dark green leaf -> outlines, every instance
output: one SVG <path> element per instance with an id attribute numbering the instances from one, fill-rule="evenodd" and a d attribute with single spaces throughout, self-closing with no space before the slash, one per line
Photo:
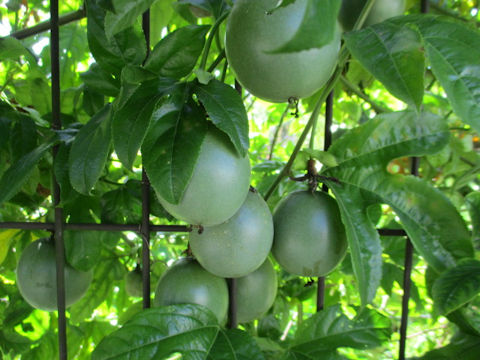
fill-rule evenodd
<path id="1" fill-rule="evenodd" d="M 332 306 L 316 314 L 304 321 L 297 331 L 291 349 L 306 354 L 320 354 L 322 351 L 333 350 L 340 347 L 350 347 L 360 349 L 365 349 L 379 346 L 388 341 L 392 333 L 391 324 L 389 319 L 374 310 L 364 308 L 352 321 L 341 312 L 340 306 Z"/>
<path id="2" fill-rule="evenodd" d="M 469 234 L 465 224 L 456 209 L 443 194 L 424 181 L 413 177 L 389 174 L 386 169 L 389 162 L 395 158 L 407 156 L 420 156 L 437 152 L 448 143 L 449 136 L 445 122 L 431 114 L 416 114 L 412 112 L 401 112 L 378 116 L 341 137 L 330 149 L 339 162 L 339 166 L 326 170 L 326 175 L 339 179 L 341 184 L 329 182 L 337 197 L 346 197 L 352 186 L 362 190 L 379 202 L 389 204 L 400 218 L 404 227 L 418 251 L 439 272 L 455 265 L 455 260 L 472 256 L 473 250 Z"/>
<path id="3" fill-rule="evenodd" d="M 103 195 L 101 200 L 102 204 L 102 211 L 101 220 L 107 223 L 139 223 L 141 220 L 141 211 L 142 207 L 141 198 L 141 185 L 139 181 L 135 180 L 129 180 L 126 184 L 117 189 L 108 192 Z"/>
<path id="4" fill-rule="evenodd" d="M 425 57 L 423 52 L 421 36 L 418 31 L 410 26 L 404 26 L 392 23 L 387 21 L 358 31 L 346 33 L 345 38 L 346 44 L 352 55 L 390 91 L 394 96 L 419 109 L 422 103 L 424 86 Z"/>
<path id="5" fill-rule="evenodd" d="M 25 56 L 25 58 L 31 66 L 37 66 L 36 60 L 34 56 L 22 43 L 22 42 L 15 38 L 11 37 L 4 37 L 0 39 L 0 60 L 3 62 L 7 60 L 14 60 L 14 61 L 18 60 L 21 56 Z"/>
<path id="6" fill-rule="evenodd" d="M 448 314 L 462 306 L 470 301 L 480 293 L 480 261 L 470 259 L 466 259 L 458 263 L 456 267 L 449 269 L 440 275 L 433 285 L 433 298 L 436 306 L 441 314 Z"/>
<path id="7" fill-rule="evenodd" d="M 337 35 L 337 15 L 341 5 L 341 0 L 306 0 L 306 7 L 302 21 L 292 38 L 278 48 L 271 51 L 271 53 L 285 53 L 298 52 L 315 48 L 320 48 L 332 42 Z M 288 11 L 288 6 L 292 1 L 283 1 L 276 9 L 272 9 L 271 13 L 282 7 L 287 7 L 282 11 Z"/>
<path id="8" fill-rule="evenodd" d="M 472 336 L 464 334 L 460 334 L 454 338 L 450 344 L 439 349 L 434 350 L 429 352 L 420 358 L 415 358 L 418 360 L 450 360 L 454 359 L 471 360 L 478 360 L 478 356 L 480 353 L 480 337 Z"/>
<path id="9" fill-rule="evenodd" d="M 142 152 L 145 168 L 153 187 L 163 198 L 172 203 L 178 203 L 184 192 L 192 175 L 208 125 L 204 118 L 201 108 L 193 102 L 185 103 L 184 99 L 185 93 L 180 93 L 177 99 L 172 99 L 157 110 L 150 129 L 142 148 Z"/>
<path id="10" fill-rule="evenodd" d="M 196 305 L 175 305 L 145 310 L 137 314 L 120 329 L 105 337 L 92 354 L 92 360 L 121 359 L 140 359 L 144 360 L 165 358 L 174 353 L 181 353 L 184 360 L 205 359 L 209 352 L 217 336 L 219 329 L 214 315 L 206 308 Z"/>
<path id="11" fill-rule="evenodd" d="M 225 0 L 178 0 L 174 5 L 177 9 L 181 6 L 194 6 L 203 10 L 208 13 L 212 14 L 216 18 L 220 17 L 223 13 L 229 10 L 229 6 Z"/>
<path id="12" fill-rule="evenodd" d="M 189 74 L 195 66 L 198 58 L 201 54 L 205 43 L 205 36 L 209 30 L 210 26 L 191 25 L 191 26 L 182 27 L 163 38 L 155 47 L 145 63 L 145 69 L 164 77 L 170 77 L 179 79 Z"/>
<path id="13" fill-rule="evenodd" d="M 17 161 L 23 156 L 32 151 L 36 148 L 37 144 L 38 135 L 36 126 L 34 121 L 30 117 L 23 115 L 15 114 L 16 120 L 13 127 L 11 131 L 11 135 L 10 144 L 13 163 Z"/>
<path id="14" fill-rule="evenodd" d="M 44 334 L 39 340 L 37 346 L 33 348 L 22 356 L 22 359 L 29 360 L 37 360 L 52 359 L 57 357 L 58 353 L 57 336 L 53 331 L 49 331 Z"/>
<path id="15" fill-rule="evenodd" d="M 35 168 L 37 163 L 54 144 L 54 140 L 50 140 L 38 147 L 31 152 L 25 155 L 12 165 L 10 167 L 3 175 L 0 179 L 0 204 L 7 201 L 19 191 Z"/>
<path id="16" fill-rule="evenodd" d="M 128 28 L 134 25 L 138 17 L 144 13 L 156 0 L 115 0 L 114 7 L 115 12 L 107 12 L 105 19 L 105 26 L 107 38 L 111 39 L 115 35 Z"/>
<path id="17" fill-rule="evenodd" d="M 238 329 L 231 329 L 229 330 L 221 330 L 218 335 L 216 340 L 208 355 L 207 360 L 265 360 L 263 355 L 254 339 L 247 333 Z"/>
<path id="18" fill-rule="evenodd" d="M 66 261 L 73 267 L 81 271 L 88 271 L 98 264 L 102 247 L 102 243 L 100 240 L 101 233 L 94 231 L 65 231 L 64 237 L 65 243 L 65 249 Z"/>
<path id="19" fill-rule="evenodd" d="M 151 121 L 152 114 L 162 96 L 174 89 L 174 82 L 172 79 L 160 78 L 145 82 L 141 85 L 130 86 L 125 84 L 115 106 L 115 110 L 113 115 L 112 130 L 114 148 L 120 160 L 127 168 L 131 168 L 144 139 Z"/>
<path id="20" fill-rule="evenodd" d="M 83 127 L 80 130 L 73 141 L 69 156 L 69 173 L 70 181 L 74 189 L 79 192 L 84 194 L 88 194 L 99 178 L 103 170 L 110 151 L 111 135 L 111 128 L 110 124 L 111 118 L 111 108 L 108 104 L 98 113 Z"/>
<path id="21" fill-rule="evenodd" d="M 467 207 L 469 211 L 473 229 L 472 233 L 474 242 L 476 246 L 480 248 L 480 192 L 473 192 L 469 194 L 465 199 Z"/>
<path id="22" fill-rule="evenodd" d="M 118 80 L 114 79 L 111 74 L 102 69 L 97 63 L 92 64 L 87 72 L 81 74 L 81 77 L 85 84 L 92 90 L 106 96 L 117 96 L 119 92 L 120 85 Z"/>
<path id="23" fill-rule="evenodd" d="M 106 35 L 104 23 L 105 17 L 105 10 L 98 6 L 96 2 L 92 0 L 86 0 L 87 18 L 87 35 L 89 48 L 97 63 L 105 70 L 113 74 L 119 75 L 122 69 L 125 64 L 141 64 L 146 56 L 146 45 L 143 35 L 131 28 L 126 29 L 108 40 Z"/>
<path id="24" fill-rule="evenodd" d="M 249 147 L 248 124 L 248 117 L 240 95 L 231 87 L 217 80 L 212 80 L 206 85 L 198 84 L 193 91 L 197 94 L 198 98 L 206 110 L 210 120 L 221 130 L 227 134 L 238 152 L 242 157 L 246 155 Z"/>

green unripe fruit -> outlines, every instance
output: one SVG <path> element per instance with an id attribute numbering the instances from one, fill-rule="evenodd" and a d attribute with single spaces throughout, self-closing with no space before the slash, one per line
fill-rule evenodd
<path id="1" fill-rule="evenodd" d="M 18 263 L 16 271 L 17 279 L 17 285 L 21 294 L 28 303 L 35 308 L 47 311 L 57 311 L 56 257 L 54 242 L 48 239 L 40 239 L 31 243 L 23 250 Z M 80 299 L 86 292 L 92 280 L 92 271 L 84 272 L 77 270 L 66 264 L 65 267 L 65 297 L 66 307 L 70 306 Z"/>
<path id="2" fill-rule="evenodd" d="M 240 157 L 236 152 L 228 137 L 218 129 L 211 127 L 208 131 L 202 144 L 196 165 L 189 183 L 179 204 L 170 204 L 157 193 L 160 202 L 165 209 L 175 217 L 188 223 L 206 226 L 216 225 L 221 223 L 233 216 L 243 203 L 248 193 L 250 178 L 250 165 L 248 156 Z"/>
<path id="3" fill-rule="evenodd" d="M 247 275 L 262 265 L 270 252 L 273 240 L 273 221 L 269 208 L 261 196 L 257 193 L 249 192 L 244 203 L 233 217 L 222 224 L 210 227 L 205 227 L 201 233 L 194 231 L 190 234 L 190 245 L 193 255 L 206 270 L 218 276 L 226 278 L 234 278 Z"/>
<path id="4" fill-rule="evenodd" d="M 277 291 L 277 275 L 271 261 L 268 259 L 255 271 L 244 277 L 237 279 L 237 320 L 241 323 L 250 321 L 260 317 L 273 305 Z"/>
<path id="5" fill-rule="evenodd" d="M 272 13 L 268 12 L 277 6 L 278 0 L 237 0 L 228 18 L 226 33 L 226 42 L 225 47 L 227 59 L 239 82 L 252 94 L 262 99 L 274 102 L 285 102 L 292 98 L 298 99 L 310 96 L 324 85 L 331 75 L 335 67 L 340 46 L 340 32 L 337 31 L 333 41 L 323 47 L 298 52 L 284 53 L 271 53 L 288 42 L 295 34 L 303 20 L 308 2 L 304 0 L 298 0 L 284 8 L 277 9 Z"/>
<path id="6" fill-rule="evenodd" d="M 363 26 L 365 27 L 382 22 L 392 17 L 401 15 L 405 12 L 406 2 L 405 0 L 376 0 L 369 13 Z M 343 0 L 338 19 L 344 31 L 348 31 L 352 30 L 363 8 L 367 1 L 365 0 Z"/>
<path id="7" fill-rule="evenodd" d="M 337 204 L 334 199 L 325 193 L 321 192 L 298 191 L 290 194 L 278 204 L 274 214 L 274 243 L 271 251 L 278 263 L 287 271 L 292 274 L 310 277 L 324 276 L 333 270 L 341 261 L 346 253 L 347 247 L 346 235 Z"/>
<path id="8" fill-rule="evenodd" d="M 141 270 L 137 268 L 137 269 L 134 270 L 129 272 L 125 275 L 125 289 L 126 293 L 130 296 L 137 297 L 142 297 L 143 295 L 143 287 L 142 274 Z"/>
<path id="9" fill-rule="evenodd" d="M 190 258 L 185 258 L 177 261 L 168 269 L 164 273 L 157 284 L 154 301 L 154 306 L 164 306 L 178 304 L 192 303 L 205 306 L 211 310 L 216 316 L 220 324 L 226 319 L 229 301 L 227 284 L 225 279 L 216 276 L 208 272 L 199 265 L 198 262 Z"/>

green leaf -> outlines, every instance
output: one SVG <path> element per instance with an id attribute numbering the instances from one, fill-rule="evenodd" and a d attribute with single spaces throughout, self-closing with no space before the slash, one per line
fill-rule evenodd
<path id="1" fill-rule="evenodd" d="M 28 179 L 30 175 L 36 167 L 37 163 L 54 144 L 54 140 L 50 139 L 29 153 L 25 155 L 12 165 L 9 168 L 0 179 L 0 204 L 10 199 L 18 192 Z"/>
<path id="2" fill-rule="evenodd" d="M 247 333 L 238 329 L 230 329 L 226 330 L 220 330 L 215 342 L 208 355 L 207 360 L 265 360 L 263 355 L 254 339 Z"/>
<path id="3" fill-rule="evenodd" d="M 144 65 L 146 69 L 161 76 L 179 79 L 189 74 L 193 69 L 198 59 L 202 52 L 205 42 L 205 37 L 210 27 L 205 25 L 192 25 L 190 26 L 182 27 L 168 35 L 159 42 L 152 51 Z"/>
<path id="4" fill-rule="evenodd" d="M 178 0 L 174 5 L 179 11 L 179 7 L 186 6 L 190 7 L 190 5 L 197 7 L 211 14 L 216 18 L 218 18 L 230 8 L 225 0 Z"/>
<path id="5" fill-rule="evenodd" d="M 345 37 L 346 45 L 354 57 L 392 93 L 393 95 L 419 110 L 422 103 L 424 88 L 425 59 L 422 42 L 419 32 L 411 26 L 403 26 L 387 21 L 358 31 L 346 33 Z"/>
<path id="6" fill-rule="evenodd" d="M 120 86 L 119 81 L 113 78 L 111 74 L 102 69 L 97 63 L 93 63 L 90 67 L 88 71 L 83 73 L 80 75 L 85 84 L 92 90 L 106 96 L 110 96 L 114 97 L 118 95 Z"/>
<path id="7" fill-rule="evenodd" d="M 152 115 L 160 100 L 165 94 L 173 90 L 175 86 L 173 79 L 159 78 L 145 82 L 139 86 L 137 85 L 133 87 L 126 84 L 122 88 L 122 92 L 115 105 L 112 123 L 112 131 L 114 148 L 120 160 L 127 168 L 131 168 L 146 135 L 151 119 Z"/>
<path id="8" fill-rule="evenodd" d="M 480 86 L 480 36 L 478 32 L 473 30 L 459 22 L 453 22 L 447 18 L 430 16 L 426 17 L 411 17 L 417 24 L 423 36 L 426 52 L 434 74 L 444 89 L 455 113 L 465 122 L 473 127 L 476 131 L 480 131 L 480 94 L 478 90 Z"/>
<path id="9" fill-rule="evenodd" d="M 10 248 L 10 245 L 13 240 L 14 236 L 21 230 L 13 229 L 6 229 L 8 230 L 4 230 L 0 231 L 0 265 L 2 264 L 6 257 Z"/>
<path id="10" fill-rule="evenodd" d="M 300 151 L 310 157 L 310 158 L 318 160 L 320 163 L 328 167 L 333 167 L 338 165 L 337 161 L 333 155 L 325 151 L 318 150 L 307 148 L 305 148 Z"/>
<path id="11" fill-rule="evenodd" d="M 436 306 L 441 314 L 448 314 L 469 302 L 480 293 L 480 261 L 471 259 L 465 259 L 456 266 L 444 272 L 440 276 L 435 282 L 433 286 L 433 298 Z"/>
<path id="12" fill-rule="evenodd" d="M 389 174 L 386 169 L 389 161 L 399 157 L 421 156 L 437 152 L 448 143 L 449 135 L 444 120 L 432 114 L 423 113 L 418 115 L 412 112 L 399 112 L 378 116 L 359 127 L 348 132 L 331 147 L 330 152 L 339 160 L 339 166 L 326 170 L 325 175 L 338 179 L 340 183 L 328 182 L 338 198 L 346 198 L 352 187 L 356 187 L 377 202 L 389 204 L 400 218 L 404 228 L 418 251 L 435 270 L 439 272 L 455 265 L 456 260 L 474 255 L 469 233 L 463 220 L 455 208 L 443 194 L 423 180 L 415 177 Z M 362 241 L 369 241 L 366 237 Z"/>
<path id="13" fill-rule="evenodd" d="M 135 180 L 129 180 L 127 183 L 117 189 L 104 193 L 101 199 L 102 209 L 101 218 L 104 223 L 140 223 L 141 219 L 141 211 L 142 207 L 141 198 L 141 185 L 139 181 Z"/>
<path id="14" fill-rule="evenodd" d="M 156 192 L 169 202 L 176 204 L 180 201 L 191 177 L 207 130 L 208 123 L 203 120 L 204 116 L 201 108 L 191 101 L 185 103 L 187 92 L 179 93 L 164 104 L 157 110 L 142 148 L 142 154 L 145 168 L 152 185 Z"/>
<path id="15" fill-rule="evenodd" d="M 118 75 L 125 64 L 131 64 L 138 65 L 142 63 L 146 56 L 146 48 L 145 39 L 141 33 L 130 27 L 110 38 L 106 37 L 104 22 L 106 12 L 93 0 L 86 0 L 87 18 L 87 35 L 89 48 L 96 61 L 102 68 L 111 73 Z"/>
<path id="16" fill-rule="evenodd" d="M 111 108 L 108 104 L 86 124 L 80 130 L 73 141 L 69 156 L 69 173 L 70 181 L 74 189 L 83 194 L 88 194 L 99 178 L 105 166 L 110 151 L 111 135 L 111 128 L 110 124 L 111 118 Z"/>
<path id="17" fill-rule="evenodd" d="M 392 333 L 392 326 L 390 320 L 375 310 L 367 309 L 360 311 L 354 319 L 350 319 L 343 314 L 339 305 L 327 308 L 304 321 L 298 329 L 292 344 L 291 349 L 302 353 L 312 355 L 316 354 L 319 355 L 324 351 L 334 350 L 340 347 L 350 347 L 360 349 L 364 349 L 377 347 L 388 341 Z"/>
<path id="18" fill-rule="evenodd" d="M 215 316 L 207 309 L 198 305 L 184 304 L 145 310 L 137 314 L 120 329 L 105 337 L 92 353 L 92 360 L 123 359 L 140 359 L 144 360 L 165 358 L 174 353 L 181 353 L 184 360 L 205 359 L 210 351 L 219 331 Z"/>
<path id="19" fill-rule="evenodd" d="M 66 261 L 73 267 L 81 271 L 88 271 L 98 264 L 102 247 L 102 243 L 99 238 L 101 234 L 97 231 L 65 231 L 64 237 L 65 239 L 65 249 Z"/>
<path id="20" fill-rule="evenodd" d="M 415 358 L 418 360 L 450 360 L 454 359 L 471 360 L 478 360 L 478 355 L 480 352 L 480 337 L 463 334 L 460 333 L 452 339 L 451 343 L 441 348 L 430 351 L 420 358 Z"/>
<path id="21" fill-rule="evenodd" d="M 115 12 L 107 12 L 105 19 L 105 26 L 107 38 L 110 39 L 115 35 L 128 28 L 134 25 L 138 17 L 142 15 L 156 0 L 116 0 L 114 4 Z"/>
<path id="22" fill-rule="evenodd" d="M 473 238 L 473 242 L 478 246 L 480 246 L 480 192 L 472 192 L 466 196 L 465 200 L 470 216 L 472 223 L 473 230 L 472 232 Z"/>
<path id="23" fill-rule="evenodd" d="M 218 128 L 228 135 L 238 153 L 243 157 L 247 152 L 249 147 L 248 124 L 248 117 L 240 95 L 231 87 L 217 80 L 212 80 L 207 85 L 197 84 L 193 90 L 204 107 L 210 119 L 215 125 Z"/>
<path id="24" fill-rule="evenodd" d="M 382 273 L 382 247 L 378 233 L 373 224 L 368 216 L 367 209 L 371 203 L 364 196 L 362 190 L 355 186 L 344 184 L 340 185 L 333 182 L 328 185 L 335 195 L 345 227 L 352 260 L 353 269 L 358 285 L 362 304 L 370 303 L 373 299 L 380 284 Z"/>
<path id="25" fill-rule="evenodd" d="M 11 60 L 16 61 L 22 56 L 29 62 L 30 66 L 38 66 L 34 55 L 23 45 L 21 41 L 15 38 L 11 37 L 4 37 L 0 39 L 0 60 L 3 62 L 7 60 Z"/>
<path id="26" fill-rule="evenodd" d="M 306 7 L 302 21 L 292 38 L 276 49 L 269 52 L 272 53 L 287 53 L 298 52 L 315 48 L 320 48 L 332 42 L 336 35 L 337 31 L 337 15 L 341 5 L 341 0 L 306 0 Z M 289 1 L 284 1 L 269 12 L 275 11 L 280 8 L 285 7 L 288 12 L 288 6 L 293 2 Z"/>

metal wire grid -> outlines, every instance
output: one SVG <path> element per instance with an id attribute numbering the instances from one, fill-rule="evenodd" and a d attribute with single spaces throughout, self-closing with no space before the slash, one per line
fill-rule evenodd
<path id="1" fill-rule="evenodd" d="M 67 338 L 65 308 L 65 295 L 64 272 L 65 264 L 63 230 L 101 231 L 130 231 L 139 233 L 142 238 L 142 272 L 143 294 L 143 308 L 150 308 L 150 232 L 186 232 L 190 231 L 189 227 L 178 225 L 152 225 L 149 220 L 150 210 L 150 184 L 146 173 L 142 169 L 142 219 L 141 224 L 115 224 L 65 223 L 63 210 L 60 206 L 60 188 L 53 174 L 53 198 L 55 217 L 54 223 L 18 222 L 0 222 L 0 229 L 48 230 L 54 233 L 56 252 L 57 274 L 58 334 L 59 360 L 67 360 Z M 66 15 L 59 19 L 58 8 L 58 0 L 50 0 L 50 20 L 12 34 L 16 39 L 22 39 L 45 31 L 50 30 L 51 66 L 52 122 L 52 129 L 59 130 L 63 127 L 60 116 L 60 85 L 59 50 L 59 26 L 78 20 L 86 16 L 85 8 Z M 402 311 L 400 331 L 399 352 L 399 360 L 405 360 L 405 355 L 408 321 L 408 304 L 410 296 L 413 246 L 410 240 L 406 238 L 405 263 L 403 285 Z M 324 145 L 325 151 L 331 145 L 332 139 L 331 127 L 333 116 L 333 92 L 326 99 L 325 130 L 325 140 Z M 236 292 L 237 288 L 235 279 L 228 279 L 230 304 L 229 309 L 229 327 L 233 328 L 237 327 L 236 312 Z M 147 52 L 150 48 L 150 15 L 148 10 L 142 17 L 142 26 L 147 46 Z M 317 290 L 317 311 L 321 311 L 324 306 L 324 300 L 325 278 L 319 278 Z M 385 236 L 407 237 L 404 230 L 390 229 L 378 229 L 379 234 Z M 412 174 L 418 177 L 419 163 L 419 158 L 412 158 Z M 426 14 L 429 10 L 429 0 L 421 0 L 421 12 Z M 241 88 L 237 82 L 234 87 L 241 93 Z M 55 158 L 58 148 L 54 147 L 53 155 Z M 328 187 L 323 187 L 322 191 L 328 191 Z"/>

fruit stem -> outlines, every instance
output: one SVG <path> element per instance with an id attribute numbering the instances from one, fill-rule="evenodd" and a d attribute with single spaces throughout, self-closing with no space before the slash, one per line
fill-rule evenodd
<path id="1" fill-rule="evenodd" d="M 206 64 L 213 39 L 219 28 L 219 27 L 229 14 L 229 12 L 225 12 L 227 13 L 222 14 L 216 21 L 211 30 L 207 38 L 205 45 L 204 50 L 201 61 L 199 67 L 200 70 L 205 70 Z"/>
<path id="2" fill-rule="evenodd" d="M 270 160 L 272 159 L 273 153 L 276 143 L 277 142 L 281 127 L 282 127 L 284 120 L 290 108 L 290 103 L 288 103 L 284 111 L 281 116 L 280 120 L 276 128 L 272 141 L 270 148 L 270 151 L 267 159 Z"/>

